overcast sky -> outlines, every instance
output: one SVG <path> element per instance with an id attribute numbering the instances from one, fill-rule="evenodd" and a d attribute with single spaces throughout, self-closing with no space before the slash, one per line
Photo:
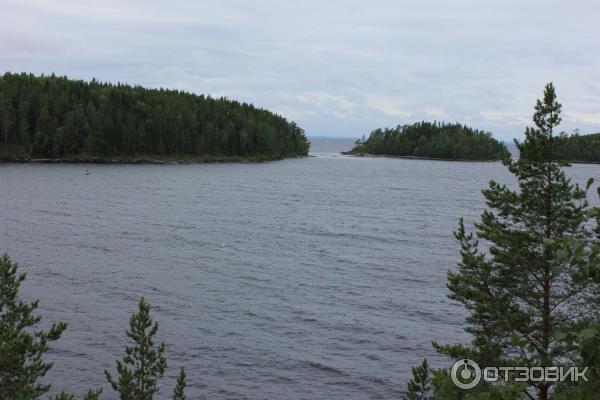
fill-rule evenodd
<path id="1" fill-rule="evenodd" d="M 374 129 L 425 120 L 456 121 L 487 130 L 502 139 L 520 138 L 546 82 L 553 80 L 564 108 L 562 130 L 571 131 L 578 127 L 582 133 L 600 132 L 600 1 L 508 1 L 295 0 L 137 0 L 0 0 L 0 71 L 52 73 L 78 78 L 172 88 L 242 100 L 277 112 L 298 123 L 311 135 L 358 137 Z"/>

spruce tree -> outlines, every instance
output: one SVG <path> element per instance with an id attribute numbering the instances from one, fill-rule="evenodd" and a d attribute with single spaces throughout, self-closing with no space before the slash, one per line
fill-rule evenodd
<path id="1" fill-rule="evenodd" d="M 112 387 L 119 395 L 121 400 L 152 400 L 159 389 L 157 385 L 158 380 L 163 377 L 167 365 L 166 360 L 163 356 L 164 350 L 164 342 L 157 346 L 154 342 L 154 338 L 158 330 L 158 323 L 153 321 L 150 316 L 150 305 L 142 298 L 139 303 L 138 313 L 132 315 L 130 319 L 130 327 L 125 334 L 133 341 L 133 345 L 125 348 L 126 355 L 116 363 L 118 377 L 115 381 L 109 371 L 105 371 L 105 376 Z"/>
<path id="2" fill-rule="evenodd" d="M 561 240 L 590 240 L 593 234 L 589 229 L 590 215 L 585 191 L 570 181 L 563 170 L 567 165 L 556 160 L 556 141 L 554 135 L 560 120 L 561 105 L 557 101 L 554 87 L 551 83 L 546 86 L 543 99 L 537 101 L 533 118 L 536 127 L 526 129 L 524 143 L 517 143 L 521 156 L 519 160 L 504 159 L 504 163 L 516 178 L 518 189 L 514 190 L 505 185 L 492 181 L 488 189 L 483 191 L 488 208 L 476 225 L 476 234 L 466 232 L 462 219 L 455 235 L 461 246 L 461 259 L 458 272 L 448 272 L 449 297 L 464 304 L 469 312 L 467 332 L 473 335 L 472 346 L 434 344 L 438 350 L 456 359 L 468 357 L 473 359 L 483 366 L 560 366 L 573 358 L 575 350 L 570 346 L 562 333 L 578 329 L 598 317 L 600 310 L 597 294 L 599 287 L 590 277 L 581 277 L 581 268 L 559 254 Z M 550 399 L 552 382 L 529 382 L 525 395 L 542 400 Z M 483 241 L 485 252 L 480 249 L 479 240 Z"/>

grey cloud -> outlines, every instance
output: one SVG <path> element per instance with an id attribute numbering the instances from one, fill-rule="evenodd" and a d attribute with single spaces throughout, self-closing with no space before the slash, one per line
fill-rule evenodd
<path id="1" fill-rule="evenodd" d="M 565 111 L 563 130 L 578 128 L 583 132 L 600 131 L 599 86 L 600 68 L 600 31 L 595 28 L 599 7 L 594 1 L 565 2 L 553 1 L 398 1 L 376 0 L 367 3 L 351 0 L 289 2 L 276 0 L 201 2 L 190 0 L 161 1 L 123 0 L 91 1 L 57 0 L 50 2 L 40 0 L 18 1 L 4 0 L 0 6 L 0 65 L 3 70 L 64 74 L 78 78 L 125 82 L 155 87 L 169 87 L 248 101 L 296 120 L 309 134 L 359 136 L 377 127 L 408 123 L 421 119 L 466 122 L 475 127 L 488 130 L 504 139 L 521 136 L 545 83 L 554 80 Z"/>

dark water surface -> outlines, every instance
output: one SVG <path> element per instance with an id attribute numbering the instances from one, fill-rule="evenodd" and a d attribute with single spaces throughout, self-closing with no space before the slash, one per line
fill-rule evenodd
<path id="1" fill-rule="evenodd" d="M 451 233 L 462 215 L 471 223 L 485 207 L 480 191 L 490 179 L 512 182 L 501 163 L 448 162 L 341 156 L 338 152 L 351 147 L 352 141 L 313 139 L 313 157 L 260 164 L 148 165 L 0 165 L 0 252 L 8 251 L 30 275 L 21 293 L 28 298 L 39 298 L 45 321 L 68 320 L 69 328 L 50 356 L 56 362 L 47 379 L 56 387 L 81 394 L 89 387 L 105 387 L 105 399 L 116 398 L 103 379 L 102 369 L 114 369 L 114 358 L 122 355 L 129 315 L 135 310 L 140 296 L 145 296 L 153 306 L 153 315 L 160 323 L 159 339 L 166 343 L 169 369 L 159 398 L 168 398 L 178 367 L 187 367 L 189 399 L 399 399 L 412 366 L 427 356 L 435 366 L 447 366 L 447 361 L 431 350 L 430 341 L 453 342 L 468 339 L 462 331 L 464 309 L 446 299 L 445 272 L 456 265 L 459 251 Z M 600 165 L 577 165 L 568 172 L 578 183 L 600 174 Z"/>

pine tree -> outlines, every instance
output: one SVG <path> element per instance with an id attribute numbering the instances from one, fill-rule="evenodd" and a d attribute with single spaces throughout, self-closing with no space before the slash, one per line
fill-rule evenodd
<path id="1" fill-rule="evenodd" d="M 429 372 L 429 366 L 427 361 L 425 358 L 420 365 L 412 368 L 412 372 L 413 378 L 407 383 L 407 391 L 403 398 L 405 400 L 424 400 L 429 399 L 430 389 L 431 391 Z"/>
<path id="2" fill-rule="evenodd" d="M 83 400 L 99 400 L 102 391 L 103 390 L 100 389 L 96 390 L 91 390 L 84 396 Z M 76 400 L 75 396 L 68 394 L 64 392 L 62 392 L 50 398 L 50 400 Z"/>
<path id="3" fill-rule="evenodd" d="M 184 368 L 181 368 L 180 372 L 178 376 L 172 399 L 175 400 L 186 400 L 186 397 L 184 391 L 185 391 L 186 383 L 186 376 Z"/>
<path id="4" fill-rule="evenodd" d="M 34 400 L 48 392 L 50 385 L 39 384 L 39 379 L 45 376 L 52 366 L 52 362 L 45 362 L 42 357 L 49 349 L 50 342 L 57 340 L 68 326 L 64 322 L 54 323 L 48 331 L 37 330 L 32 331 L 42 318 L 33 314 L 38 307 L 38 301 L 27 303 L 18 300 L 18 292 L 21 284 L 26 278 L 26 273 L 18 274 L 18 263 L 13 263 L 8 255 L 3 255 L 0 259 L 0 399 Z"/>
<path id="5" fill-rule="evenodd" d="M 471 347 L 435 345 L 438 350 L 456 359 L 467 357 L 474 359 L 482 366 L 557 366 L 574 357 L 573 350 L 561 334 L 585 325 L 600 314 L 600 305 L 595 294 L 600 287 L 589 278 L 582 278 L 578 266 L 558 256 L 561 240 L 590 240 L 591 234 L 586 224 L 589 220 L 589 210 L 586 198 L 586 191 L 571 183 L 562 169 L 567 164 L 556 161 L 556 143 L 554 132 L 560 121 L 561 105 L 557 102 L 554 88 L 551 83 L 546 86 L 543 99 L 536 102 L 534 118 L 535 128 L 526 128 L 525 141 L 517 144 L 522 157 L 516 161 L 506 158 L 504 163 L 517 180 L 519 190 L 512 190 L 506 185 L 491 181 L 489 189 L 483 191 L 488 208 L 476 225 L 477 234 L 467 233 L 462 220 L 455 235 L 461 245 L 461 260 L 458 272 L 450 272 L 448 276 L 449 297 L 463 303 L 470 313 L 466 330 L 474 336 Z M 552 382 L 529 382 L 528 393 L 532 391 L 539 400 L 547 400 L 551 392 Z M 488 251 L 480 251 L 479 240 L 483 240 Z"/>
<path id="6" fill-rule="evenodd" d="M 565 382 L 559 385 L 553 395 L 556 400 L 567 400 L 571 399 L 586 400 L 597 399 L 600 392 L 600 318 L 589 318 L 586 324 L 575 326 L 570 332 L 559 332 L 574 352 L 573 364 L 583 368 L 588 368 L 587 378 L 589 382 L 579 382 L 575 383 Z M 558 254 L 563 260 L 579 267 L 581 272 L 578 276 L 579 279 L 586 279 L 590 278 L 600 285 L 600 208 L 596 207 L 591 211 L 590 215 L 596 218 L 596 240 L 591 241 L 563 239 L 556 242 L 561 246 Z M 600 291 L 596 297 L 595 303 L 600 305 Z M 587 185 L 588 189 L 593 182 L 591 178 Z M 600 188 L 598 188 L 598 195 L 600 198 Z"/>
<path id="7" fill-rule="evenodd" d="M 40 384 L 39 380 L 51 369 L 53 364 L 43 360 L 43 356 L 49 349 L 50 342 L 58 339 L 67 327 L 65 322 L 54 323 L 48 331 L 32 331 L 37 324 L 41 321 L 41 317 L 32 315 L 38 307 L 38 300 L 28 304 L 18 300 L 18 294 L 21 283 L 26 279 L 26 273 L 18 274 L 18 264 L 11 261 L 10 257 L 5 254 L 0 259 L 0 400 L 34 400 L 39 398 L 50 390 L 51 384 Z M 101 389 L 89 391 L 83 400 L 98 400 L 101 393 Z M 50 400 L 74 400 L 74 396 L 62 392 L 54 397 Z"/>
<path id="8" fill-rule="evenodd" d="M 125 334 L 135 343 L 125 348 L 126 355 L 116 362 L 118 377 L 115 381 L 109 371 L 105 371 L 105 376 L 112 387 L 119 395 L 121 400 L 152 400 L 159 389 L 157 385 L 158 380 L 163 377 L 167 364 L 163 354 L 165 349 L 164 344 L 154 345 L 154 338 L 158 330 L 158 324 L 150 318 L 150 305 L 142 298 L 139 303 L 138 313 L 132 315 L 130 319 L 130 327 Z"/>

